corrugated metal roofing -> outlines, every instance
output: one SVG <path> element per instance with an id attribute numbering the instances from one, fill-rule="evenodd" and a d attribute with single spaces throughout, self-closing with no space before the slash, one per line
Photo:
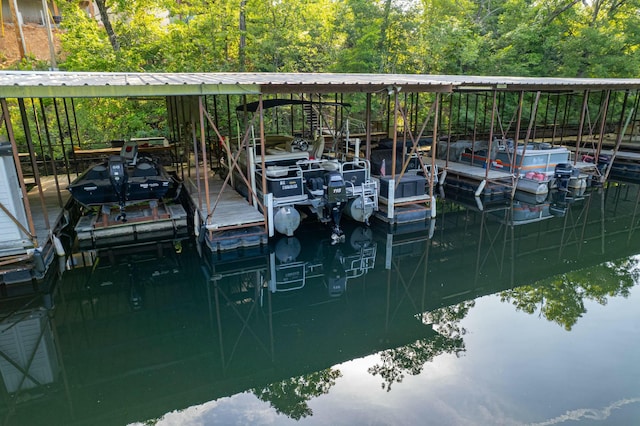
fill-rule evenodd
<path id="1" fill-rule="evenodd" d="M 227 94 L 287 93 L 314 92 L 379 92 L 395 87 L 408 92 L 448 92 L 456 90 L 522 90 L 533 91 L 584 90 L 588 89 L 597 90 L 607 89 L 618 90 L 640 88 L 640 79 L 602 79 L 469 76 L 401 74 L 350 74 L 328 73 L 117 73 L 0 71 L 0 97 L 80 97 L 165 96 Z"/>

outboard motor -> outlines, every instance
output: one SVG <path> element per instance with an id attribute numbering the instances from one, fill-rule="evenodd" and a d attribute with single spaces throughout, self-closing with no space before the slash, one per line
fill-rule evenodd
<path id="1" fill-rule="evenodd" d="M 327 203 L 325 207 L 325 216 L 330 218 L 333 222 L 332 235 L 332 242 L 334 243 L 344 241 L 345 237 L 340 227 L 340 221 L 343 208 L 347 201 L 346 185 L 341 174 L 336 171 L 331 171 L 324 175 L 325 179 L 326 191 L 325 195 Z"/>
<path id="2" fill-rule="evenodd" d="M 571 164 L 567 163 L 561 163 L 556 165 L 555 170 L 554 176 L 556 180 L 558 190 L 563 191 L 568 191 L 568 184 L 573 172 L 573 168 Z"/>
<path id="3" fill-rule="evenodd" d="M 126 195 L 126 189 L 128 178 L 125 162 L 121 156 L 111 156 L 108 163 L 108 169 L 110 181 L 119 199 L 120 211 L 119 220 L 126 221 L 125 207 Z"/>

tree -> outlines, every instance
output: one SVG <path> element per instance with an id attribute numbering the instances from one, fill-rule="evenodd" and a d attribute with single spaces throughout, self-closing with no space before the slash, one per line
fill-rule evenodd
<path id="1" fill-rule="evenodd" d="M 96 0 L 96 4 L 98 8 L 100 14 L 100 18 L 102 22 L 109 39 L 114 51 L 116 52 L 120 49 L 120 45 L 118 39 L 112 26 L 109 18 L 108 11 L 105 0 Z"/>

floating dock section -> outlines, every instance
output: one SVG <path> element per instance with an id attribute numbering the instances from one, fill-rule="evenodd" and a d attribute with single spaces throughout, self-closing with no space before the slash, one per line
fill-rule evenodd
<path id="1" fill-rule="evenodd" d="M 390 177 L 382 176 L 378 178 L 379 182 L 378 185 L 380 193 L 378 209 L 374 214 L 377 219 L 387 223 L 392 226 L 409 223 L 426 221 L 435 215 L 435 203 L 431 196 L 428 194 L 427 181 L 424 176 L 406 174 L 400 178 L 400 174 L 394 179 Z"/>
<path id="2" fill-rule="evenodd" d="M 444 171 L 439 180 L 442 184 L 446 181 L 447 185 L 460 190 L 466 191 L 476 196 L 497 196 L 501 198 L 506 194 L 510 194 L 512 190 L 514 182 L 514 178 L 512 174 L 508 172 L 499 170 L 487 169 L 480 167 L 452 161 L 446 162 L 445 160 L 435 159 L 439 169 Z"/>
<path id="3" fill-rule="evenodd" d="M 219 176 L 209 174 L 206 186 L 203 178 L 190 177 L 186 179 L 185 186 L 194 215 L 194 231 L 200 242 L 204 242 L 212 252 L 223 251 L 256 246 L 267 244 L 268 238 L 264 215 L 253 206 L 243 197 L 230 187 L 223 188 L 224 182 Z M 208 188 L 208 194 L 204 191 Z"/>
<path id="4" fill-rule="evenodd" d="M 165 240 L 180 240 L 188 237 L 188 214 L 181 204 L 158 202 L 148 202 L 126 207 L 127 219 L 125 223 L 117 218 L 121 213 L 118 206 L 106 207 L 99 212 L 95 212 L 80 218 L 75 228 L 78 242 L 78 248 L 82 250 L 103 248 L 121 245 L 133 245 Z"/>

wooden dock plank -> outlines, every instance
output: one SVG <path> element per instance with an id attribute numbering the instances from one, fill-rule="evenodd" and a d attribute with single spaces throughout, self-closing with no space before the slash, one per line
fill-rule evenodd
<path id="1" fill-rule="evenodd" d="M 616 154 L 616 159 L 619 159 L 640 162 L 640 153 L 620 150 Z M 596 151 L 592 149 L 588 148 L 581 148 L 580 152 L 584 154 L 594 155 Z M 603 149 L 599 152 L 602 154 L 612 156 L 614 151 L 610 149 Z"/>
<path id="2" fill-rule="evenodd" d="M 486 169 L 468 164 L 450 161 L 447 164 L 445 160 L 436 159 L 436 163 L 439 169 L 455 173 L 459 175 L 478 180 L 484 180 L 486 178 L 490 180 L 499 180 L 510 179 L 513 175 L 509 172 L 491 169 L 489 169 L 488 174 Z"/>
<path id="3" fill-rule="evenodd" d="M 239 194 L 229 185 L 222 192 L 223 182 L 221 177 L 217 175 L 210 175 L 208 179 L 210 208 L 213 208 L 219 193 L 220 197 L 207 227 L 209 229 L 216 229 L 248 225 L 255 225 L 264 224 L 265 220 L 263 214 L 253 207 L 249 203 L 244 197 Z M 204 179 L 200 178 L 200 188 L 201 194 L 198 198 L 198 187 L 194 172 L 192 176 L 185 179 L 185 185 L 194 206 L 198 207 L 198 213 L 201 218 L 206 218 L 209 213 L 206 202 Z"/>
<path id="4" fill-rule="evenodd" d="M 60 204 L 54 176 L 44 176 L 40 178 L 44 203 L 44 208 L 40 197 L 40 193 L 37 187 L 32 188 L 28 193 L 28 198 L 37 238 L 40 245 L 44 246 L 49 237 L 49 229 L 55 229 L 58 224 L 64 221 L 64 207 L 72 196 L 66 189 L 68 185 L 68 180 L 66 176 L 58 176 L 58 180 L 62 202 L 62 207 Z"/>

